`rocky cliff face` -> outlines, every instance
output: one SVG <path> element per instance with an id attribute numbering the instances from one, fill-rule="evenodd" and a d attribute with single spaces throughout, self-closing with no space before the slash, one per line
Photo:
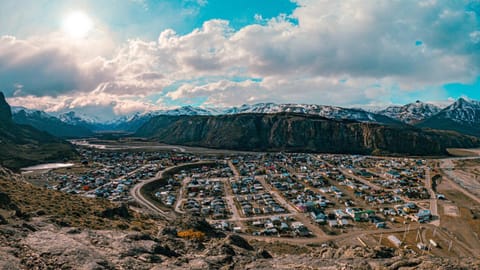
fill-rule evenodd
<path id="1" fill-rule="evenodd" d="M 5 123 L 7 123 L 11 122 L 12 118 L 12 114 L 11 109 L 8 103 L 6 102 L 4 94 L 1 91 L 0 93 L 0 122 Z"/>
<path id="2" fill-rule="evenodd" d="M 141 127 L 136 134 L 140 136 L 153 137 L 165 143 L 240 150 L 267 151 L 295 151 L 341 153 L 370 154 L 391 153 L 418 155 L 436 155 L 445 154 L 445 149 L 449 147 L 476 147 L 479 143 L 478 139 L 453 133 L 426 131 L 406 125 L 393 125 L 385 126 L 377 124 L 348 121 L 338 121 L 315 116 L 283 113 L 281 114 L 251 114 L 212 116 L 161 116 L 154 118 Z"/>

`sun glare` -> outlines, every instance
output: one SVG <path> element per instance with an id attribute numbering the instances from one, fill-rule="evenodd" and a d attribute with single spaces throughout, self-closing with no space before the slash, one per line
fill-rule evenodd
<path id="1" fill-rule="evenodd" d="M 63 30 L 69 35 L 75 38 L 85 38 L 93 28 L 93 23 L 90 17 L 84 13 L 80 11 L 76 11 L 69 14 L 64 18 L 63 25 Z"/>

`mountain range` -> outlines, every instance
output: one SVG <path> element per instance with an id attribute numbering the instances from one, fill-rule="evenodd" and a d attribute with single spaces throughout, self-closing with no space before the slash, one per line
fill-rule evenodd
<path id="1" fill-rule="evenodd" d="M 13 121 L 18 124 L 29 125 L 38 129 L 49 133 L 58 137 L 67 138 L 72 138 L 89 137 L 93 135 L 93 131 L 88 126 L 78 125 L 73 124 L 70 119 L 58 118 L 42 111 L 34 110 L 29 110 L 25 108 L 19 107 L 13 107 L 12 109 Z"/>
<path id="2" fill-rule="evenodd" d="M 418 124 L 419 127 L 423 127 L 435 129 L 451 130 L 470 135 L 480 137 L 480 101 L 468 100 L 464 98 L 460 98 L 460 99 L 431 117 L 427 118 L 419 123 Z"/>
<path id="3" fill-rule="evenodd" d="M 375 112 L 356 109 L 316 105 L 263 103 L 223 109 L 210 109 L 187 106 L 176 109 L 138 114 L 103 123 L 71 112 L 56 117 L 41 111 L 35 111 L 19 108 L 10 109 L 2 94 L 0 98 L 0 147 L 2 164 L 8 167 L 37 163 L 43 160 L 57 160 L 62 157 L 75 157 L 73 147 L 56 137 L 70 138 L 94 136 L 94 131 L 105 130 L 119 130 L 128 131 L 134 136 L 153 139 L 164 143 L 239 150 L 258 151 L 286 151 L 373 154 L 444 155 L 447 148 L 458 147 L 479 147 L 480 143 L 478 123 L 480 122 L 480 102 L 464 99 L 460 99 L 444 109 L 418 101 L 404 106 L 391 107 Z"/>
<path id="4" fill-rule="evenodd" d="M 251 151 L 283 151 L 370 154 L 432 155 L 446 155 L 446 148 L 457 147 L 478 147 L 480 140 L 475 137 L 463 135 L 453 132 L 420 129 L 406 124 L 390 125 L 384 125 L 376 123 L 363 123 L 358 121 L 329 119 L 321 116 L 296 113 L 278 113 L 274 114 L 257 113 L 211 116 L 158 116 L 151 119 L 138 130 L 135 136 L 152 138 L 163 143 Z"/>
<path id="5" fill-rule="evenodd" d="M 204 115 L 208 116 L 223 115 L 232 115 L 250 113 L 272 114 L 277 113 L 295 113 L 320 116 L 330 119 L 339 120 L 351 120 L 366 123 L 376 123 L 384 125 L 397 125 L 403 123 L 424 128 L 449 130 L 480 137 L 480 102 L 461 98 L 449 106 L 443 109 L 436 105 L 419 101 L 401 106 L 390 106 L 384 109 L 375 111 L 369 111 L 361 109 L 322 105 L 261 103 L 227 108 L 206 108 L 186 106 L 170 110 L 162 110 L 135 114 L 128 116 L 123 116 L 108 122 L 103 122 L 91 117 L 73 112 L 69 112 L 55 116 L 39 111 L 33 111 L 22 108 L 14 108 L 13 118 L 17 123 L 28 124 L 57 136 L 68 138 L 92 136 L 92 132 L 105 131 L 120 131 L 133 133 L 154 117 L 162 115 L 178 116 L 180 115 L 191 116 Z"/>
<path id="6" fill-rule="evenodd" d="M 0 92 L 0 165 L 10 168 L 16 169 L 33 164 L 51 161 L 60 161 L 64 159 L 68 159 L 75 158 L 77 155 L 72 145 L 45 132 L 39 130 L 29 125 L 18 124 L 13 121 L 11 108 L 5 100 L 3 93 Z"/>

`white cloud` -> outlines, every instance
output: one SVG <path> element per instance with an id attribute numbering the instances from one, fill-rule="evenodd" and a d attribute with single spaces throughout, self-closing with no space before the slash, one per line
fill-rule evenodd
<path id="1" fill-rule="evenodd" d="M 0 72 L 8 72 L 9 76 L 0 75 L 0 88 L 16 90 L 16 101 L 21 103 L 25 95 L 61 96 L 62 105 L 54 105 L 54 109 L 89 105 L 110 106 L 119 114 L 142 109 L 153 109 L 148 104 L 150 95 L 163 103 L 171 99 L 177 102 L 192 102 L 204 98 L 207 105 L 233 105 L 263 101 L 316 103 L 344 105 L 388 103 L 393 95 L 406 95 L 410 92 L 450 82 L 468 82 L 479 74 L 480 51 L 478 47 L 478 15 L 465 9 L 469 1 L 367 1 L 351 0 L 347 1 L 297 0 L 299 6 L 291 16 L 282 16 L 266 21 L 260 16 L 261 24 L 253 24 L 235 31 L 224 20 L 211 20 L 189 33 L 182 35 L 170 29 L 161 32 L 157 40 L 151 41 L 137 39 L 129 40 L 108 57 L 85 56 L 85 52 L 68 50 L 50 44 L 3 37 L 0 43 Z M 87 100 L 94 94 L 109 101 L 98 105 Z M 39 98 L 40 106 L 51 108 L 51 100 Z M 172 85 L 181 85 L 167 94 L 165 89 Z M 196 6 L 203 6 L 207 1 L 194 1 Z M 259 82 L 248 78 L 262 78 Z M 23 85 L 19 89 L 13 85 Z"/>

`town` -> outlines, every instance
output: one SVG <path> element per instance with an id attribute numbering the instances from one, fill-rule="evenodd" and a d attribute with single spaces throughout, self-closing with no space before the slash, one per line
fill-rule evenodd
<path id="1" fill-rule="evenodd" d="M 77 144 L 82 160 L 72 167 L 40 171 L 24 172 L 24 177 L 31 182 L 48 188 L 82 196 L 103 198 L 120 203 L 137 204 L 132 188 L 145 182 L 160 181 L 149 197 L 162 212 L 202 216 L 217 229 L 251 236 L 284 239 L 313 239 L 317 237 L 347 235 L 366 231 L 401 230 L 409 224 L 435 223 L 439 217 L 436 208 L 437 199 L 442 198 L 442 194 L 432 195 L 431 173 L 427 160 L 414 158 L 374 157 L 369 156 L 295 153 L 239 153 L 203 154 L 174 151 L 140 151 L 122 150 L 108 151 Z M 159 177 L 160 173 L 169 168 L 177 168 L 174 172 Z"/>

